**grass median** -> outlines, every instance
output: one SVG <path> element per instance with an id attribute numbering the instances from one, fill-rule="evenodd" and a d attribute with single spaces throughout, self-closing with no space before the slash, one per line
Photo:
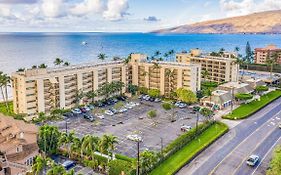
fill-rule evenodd
<path id="1" fill-rule="evenodd" d="M 261 96 L 260 101 L 253 101 L 247 104 L 243 104 L 239 107 L 234 110 L 233 111 L 232 113 L 224 116 L 222 118 L 226 119 L 235 120 L 244 119 L 250 116 L 267 105 L 281 96 L 281 92 L 280 90 L 276 90 L 276 91 L 269 92 L 268 94 Z"/>
<path id="2" fill-rule="evenodd" d="M 228 127 L 224 124 L 219 122 L 217 122 L 204 131 L 204 132 L 195 139 L 171 156 L 151 172 L 150 175 L 159 175 L 161 174 L 170 175 L 175 173 L 180 169 L 187 163 L 192 160 L 195 156 L 211 144 L 218 138 L 228 131 Z"/>

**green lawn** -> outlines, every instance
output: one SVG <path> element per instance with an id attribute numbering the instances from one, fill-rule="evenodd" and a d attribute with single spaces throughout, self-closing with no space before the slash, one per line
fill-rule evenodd
<path id="1" fill-rule="evenodd" d="M 226 119 L 236 120 L 243 119 L 248 117 L 262 108 L 268 104 L 281 96 L 281 91 L 279 90 L 276 91 L 273 91 L 265 95 L 260 98 L 260 101 L 254 101 L 250 103 L 246 104 L 242 104 L 241 106 L 234 110 L 233 111 L 232 113 L 222 117 Z"/>
<path id="2" fill-rule="evenodd" d="M 201 151 L 208 146 L 219 137 L 228 131 L 228 127 L 225 124 L 221 123 L 215 123 L 206 130 L 196 139 L 187 144 L 187 145 L 170 157 L 166 160 L 150 173 L 152 175 L 170 175 L 175 173 L 176 172 L 183 166 L 187 163 L 195 156 Z"/>
<path id="3" fill-rule="evenodd" d="M 7 116 L 13 116 L 14 115 L 13 110 L 13 103 L 11 100 L 9 103 L 8 101 L 9 111 L 7 110 L 6 105 L 4 102 L 1 102 L 0 105 L 0 113 L 1 113 Z"/>

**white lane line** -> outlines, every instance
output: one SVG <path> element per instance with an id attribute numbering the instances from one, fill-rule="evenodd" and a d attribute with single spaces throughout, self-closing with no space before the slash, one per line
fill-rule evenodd
<path id="1" fill-rule="evenodd" d="M 272 146 L 267 152 L 264 156 L 263 159 L 262 159 L 254 170 L 252 174 L 250 175 L 253 175 L 261 164 L 270 152 L 276 145 L 279 141 L 281 138 L 280 136 L 279 138 Z"/>
<path id="2" fill-rule="evenodd" d="M 231 152 L 224 157 L 224 159 L 219 162 L 213 169 L 209 174 L 210 175 L 212 175 L 220 165 L 220 164 L 228 158 L 236 149 L 246 141 L 260 129 L 263 128 L 262 126 L 266 125 L 266 122 L 263 124 L 254 131 L 247 137 L 235 147 L 233 148 Z M 273 116 L 274 117 L 279 114 L 280 114 L 281 111 L 278 112 L 278 113 Z"/>

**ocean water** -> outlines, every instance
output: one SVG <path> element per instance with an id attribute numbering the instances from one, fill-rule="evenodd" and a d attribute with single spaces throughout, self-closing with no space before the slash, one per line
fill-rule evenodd
<path id="1" fill-rule="evenodd" d="M 72 64 L 96 61 L 98 53 L 104 53 L 109 57 L 106 59 L 112 59 L 113 56 L 118 56 L 122 57 L 127 55 L 132 52 L 139 52 L 151 55 L 157 50 L 163 53 L 173 49 L 176 51 L 188 50 L 192 48 L 200 48 L 206 51 L 216 51 L 223 47 L 227 50 L 233 51 L 236 46 L 241 47 L 241 53 L 244 53 L 244 48 L 248 40 L 253 48 L 258 47 L 264 47 L 265 45 L 273 43 L 281 47 L 281 35 L 239 35 L 189 34 L 183 35 L 181 34 L 165 35 L 146 33 L 0 33 L 0 71 L 2 71 L 9 74 L 19 68 L 31 67 L 33 65 L 45 63 L 52 68 L 54 59 L 58 57 L 70 62 Z M 88 43 L 86 46 L 81 44 L 84 41 Z"/>

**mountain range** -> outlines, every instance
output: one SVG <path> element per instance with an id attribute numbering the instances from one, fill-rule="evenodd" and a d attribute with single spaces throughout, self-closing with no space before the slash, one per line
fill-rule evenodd
<path id="1" fill-rule="evenodd" d="M 193 33 L 216 34 L 271 34 L 281 34 L 281 9 L 276 11 L 270 11 L 255 13 L 243 16 L 234 17 L 216 20 L 213 20 L 191 24 L 183 25 L 166 29 L 161 29 L 152 32 L 155 33 Z"/>

